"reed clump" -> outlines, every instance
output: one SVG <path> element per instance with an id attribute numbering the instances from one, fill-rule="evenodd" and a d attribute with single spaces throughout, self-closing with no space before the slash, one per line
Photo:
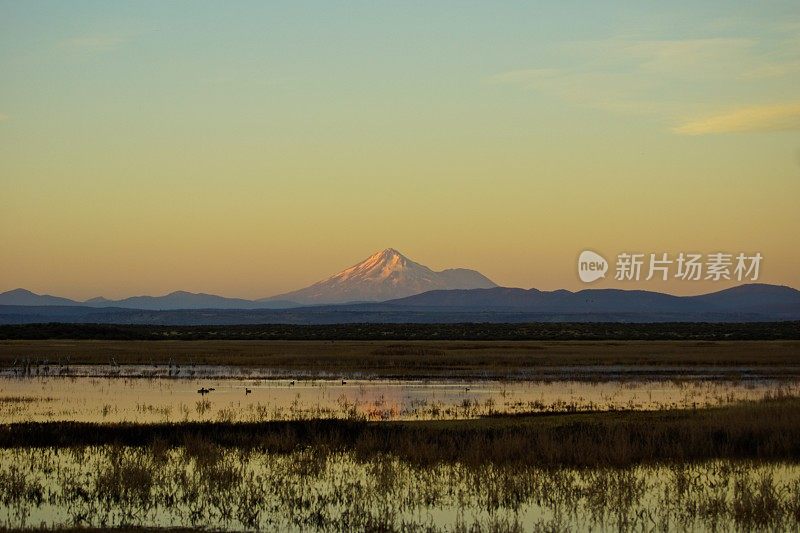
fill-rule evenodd
<path id="1" fill-rule="evenodd" d="M 800 375 L 800 323 L 766 324 L 736 325 L 712 324 L 686 325 L 686 329 L 670 324 L 651 324 L 581 325 L 588 333 L 573 333 L 563 325 L 547 325 L 544 336 L 539 337 L 535 326 L 530 336 L 521 325 L 502 334 L 481 337 L 481 329 L 495 327 L 490 325 L 464 325 L 450 333 L 436 331 L 449 325 L 419 325 L 422 331 L 410 333 L 405 339 L 390 331 L 402 325 L 363 325 L 365 329 L 374 329 L 375 341 L 368 335 L 362 338 L 361 326 L 349 326 L 354 336 L 315 340 L 316 329 L 310 328 L 311 340 L 254 340 L 259 335 L 225 336 L 224 330 L 202 337 L 187 331 L 185 335 L 144 335 L 144 341 L 137 334 L 126 340 L 90 335 L 95 340 L 49 341 L 46 327 L 33 327 L 16 340 L 11 331 L 7 340 L 0 339 L 0 366 L 19 376 L 31 376 L 31 367 L 43 375 L 70 375 L 72 365 L 110 365 L 110 353 L 118 365 L 140 365 L 165 371 L 172 377 L 180 370 L 181 377 L 190 374 L 192 365 L 221 365 L 240 368 L 271 369 L 288 377 L 339 374 L 397 378 L 452 377 L 473 378 L 522 376 L 569 367 L 645 367 L 647 371 L 680 378 L 687 369 L 729 371 L 735 376 L 744 371 L 751 374 L 788 377 Z M 45 366 L 46 359 L 70 363 Z M 739 335 L 734 332 L 743 328 L 753 330 Z M 774 336 L 770 333 L 776 326 L 778 333 Z M 693 332 L 697 327 L 706 333 Z"/>
<path id="2" fill-rule="evenodd" d="M 351 452 L 366 459 L 378 454 L 390 454 L 410 463 L 425 466 L 439 463 L 490 464 L 519 464 L 545 466 L 620 467 L 646 463 L 699 461 L 715 459 L 741 459 L 796 462 L 800 457 L 800 399 L 778 397 L 759 401 L 708 409 L 643 412 L 630 411 L 494 416 L 471 420 L 392 422 L 372 422 L 359 418 L 343 420 L 297 420 L 252 423 L 206 422 L 138 424 L 101 424 L 66 422 L 9 424 L 0 427 L 0 448 L 31 447 L 63 447 L 119 443 L 132 446 L 186 446 L 191 457 L 210 457 L 210 451 L 198 449 L 205 440 L 218 447 L 279 453 L 289 453 L 310 447 L 318 453 Z M 203 438 L 193 444 L 195 435 Z"/>
<path id="3" fill-rule="evenodd" d="M 723 531 L 796 530 L 800 525 L 797 503 L 800 499 L 800 465 L 744 461 L 720 460 L 688 464 L 579 468 L 453 463 L 422 467 L 382 453 L 365 460 L 351 452 L 320 455 L 306 448 L 285 455 L 226 448 L 197 440 L 168 450 L 164 461 L 153 448 L 107 445 L 98 447 L 15 449 L 0 450 L 0 480 L 11 481 L 0 485 L 0 528 L 132 528 L 200 528 L 217 530 L 394 531 L 472 531 L 699 530 Z M 199 451 L 212 452 L 210 461 L 200 460 Z"/>

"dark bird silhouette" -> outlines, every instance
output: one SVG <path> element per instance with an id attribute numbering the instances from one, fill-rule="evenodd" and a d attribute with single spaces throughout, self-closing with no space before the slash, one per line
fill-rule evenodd
<path id="1" fill-rule="evenodd" d="M 252 390 L 248 388 L 245 389 L 245 394 L 247 395 L 251 394 Z"/>
<path id="2" fill-rule="evenodd" d="M 346 385 L 347 383 L 347 381 L 343 380 L 341 382 L 342 385 Z"/>
<path id="3" fill-rule="evenodd" d="M 291 380 L 293 381 L 290 381 L 290 386 L 294 386 L 295 384 L 295 380 Z"/>
<path id="4" fill-rule="evenodd" d="M 200 388 L 197 392 L 202 395 L 204 395 L 210 392 L 210 390 L 205 388 Z"/>

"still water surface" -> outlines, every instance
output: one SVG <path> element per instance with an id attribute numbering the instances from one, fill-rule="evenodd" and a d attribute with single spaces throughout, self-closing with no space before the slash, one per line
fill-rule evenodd
<path id="1" fill-rule="evenodd" d="M 195 421 L 256 421 L 325 418 L 358 418 L 372 420 L 464 419 L 502 413 L 587 411 L 592 410 L 628 410 L 687 409 L 728 404 L 736 401 L 761 399 L 778 393 L 800 395 L 800 381 L 767 379 L 749 380 L 700 379 L 673 381 L 657 379 L 590 381 L 503 381 L 415 380 L 247 379 L 209 376 L 201 378 L 176 379 L 165 377 L 28 377 L 0 376 L 0 423 L 32 421 L 136 422 L 141 423 Z"/>

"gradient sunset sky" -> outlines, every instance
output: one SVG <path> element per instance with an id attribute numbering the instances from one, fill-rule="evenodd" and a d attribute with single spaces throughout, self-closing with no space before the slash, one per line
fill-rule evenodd
<path id="1" fill-rule="evenodd" d="M 578 254 L 587 247 L 611 258 L 619 252 L 760 252 L 764 257 L 760 282 L 800 285 L 800 2 L 780 2 L 176 2 L 0 2 L 0 292 L 18 287 L 76 298 L 161 294 L 178 289 L 250 298 L 263 297 L 308 285 L 389 246 L 432 268 L 473 267 L 504 286 L 581 289 L 575 266 Z M 729 285 L 707 282 L 619 283 L 609 279 L 591 287 L 645 288 L 683 294 L 705 292 Z"/>

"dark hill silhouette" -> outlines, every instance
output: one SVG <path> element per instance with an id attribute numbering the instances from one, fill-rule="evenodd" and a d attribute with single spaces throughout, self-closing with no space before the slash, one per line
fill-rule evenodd
<path id="1" fill-rule="evenodd" d="M 639 312 L 660 313 L 741 313 L 800 312 L 800 291 L 790 287 L 764 284 L 748 284 L 698 296 L 679 296 L 643 290 L 587 289 L 575 292 L 565 290 L 541 291 L 536 289 L 498 288 L 464 290 L 432 291 L 384 303 L 390 305 L 413 308 L 508 310 L 555 313 L 635 313 Z"/>
<path id="2" fill-rule="evenodd" d="M 800 292 L 790 287 L 759 284 L 746 285 L 698 296 L 678 296 L 641 290 L 591 289 L 574 292 L 564 290 L 546 291 L 504 288 L 432 291 L 388 302 L 302 307 L 286 309 L 209 309 L 155 310 L 73 305 L 40 306 L 0 305 L 0 323 L 77 322 L 87 323 L 201 325 L 228 324 L 305 324 L 364 323 L 385 323 L 526 322 L 732 322 L 800 320 Z"/>
<path id="3" fill-rule="evenodd" d="M 5 292 L 0 293 L 0 305 L 33 306 L 44 306 L 57 305 L 61 306 L 82 305 L 82 303 L 66 298 L 55 296 L 37 294 L 23 288 L 19 288 Z"/>
<path id="4" fill-rule="evenodd" d="M 185 291 L 175 291 L 163 296 L 138 296 L 117 300 L 112 300 L 101 297 L 92 298 L 83 302 L 61 297 L 46 295 L 40 295 L 24 289 L 14 289 L 0 294 L 0 305 L 27 306 L 82 306 L 96 308 L 114 308 L 148 310 L 212 309 L 274 309 L 295 307 L 300 304 L 284 300 L 258 301 L 235 298 L 230 298 L 204 293 L 193 293 Z"/>

